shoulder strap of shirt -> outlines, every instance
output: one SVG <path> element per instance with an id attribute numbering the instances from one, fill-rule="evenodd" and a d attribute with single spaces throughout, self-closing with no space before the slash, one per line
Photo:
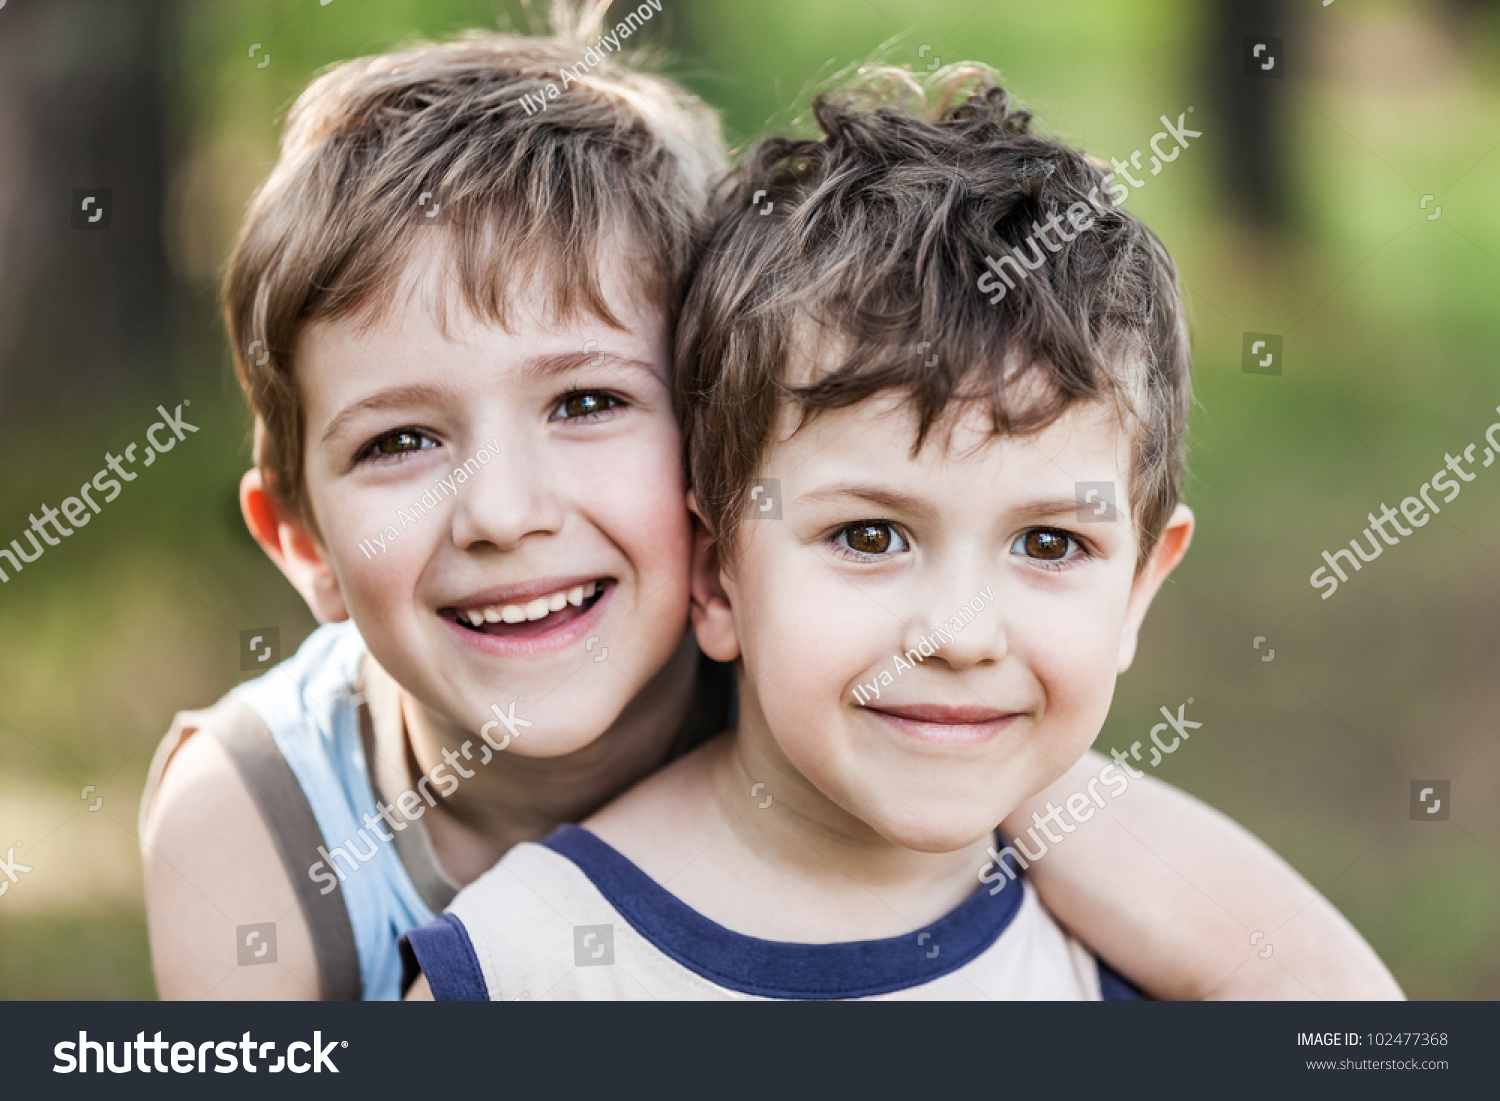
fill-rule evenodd
<path id="1" fill-rule="evenodd" d="M 251 796 L 275 844 L 309 930 L 318 967 L 321 1000 L 360 1000 L 363 986 L 356 943 L 343 892 L 338 886 L 324 895 L 304 872 L 319 860 L 323 837 L 307 798 L 262 718 L 249 704 L 230 695 L 206 710 L 179 713 L 157 752 L 141 807 L 142 835 L 166 766 L 182 741 L 201 730 L 216 739 L 225 749 Z"/>
<path id="2" fill-rule="evenodd" d="M 272 835 L 310 931 L 318 964 L 321 1000 L 359 1000 L 362 993 L 361 971 L 354 933 L 341 887 L 324 894 L 304 871 L 319 861 L 323 835 L 303 790 L 260 716 L 247 704 L 238 703 L 230 721 L 213 724 L 208 728 L 229 753 Z"/>

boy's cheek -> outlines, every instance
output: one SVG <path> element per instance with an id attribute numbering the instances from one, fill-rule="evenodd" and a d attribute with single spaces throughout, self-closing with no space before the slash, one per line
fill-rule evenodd
<path id="1" fill-rule="evenodd" d="M 1040 683 L 1045 703 L 1035 731 L 1039 746 L 1045 749 L 1050 758 L 1069 767 L 1095 739 L 1107 716 L 1114 691 L 1116 650 L 1093 640 L 1088 646 L 1044 655 L 1033 655 L 1029 668 Z"/>
<path id="2" fill-rule="evenodd" d="M 685 490 L 682 462 L 682 438 L 674 420 L 665 414 L 642 413 L 638 419 L 611 438 L 588 442 L 582 441 L 560 442 L 550 450 L 549 460 L 563 477 L 558 481 L 611 482 L 631 487 L 631 496 L 641 500 L 667 495 L 674 488 L 680 497 Z"/>
<path id="3" fill-rule="evenodd" d="M 372 526 L 371 534 L 381 538 L 364 540 L 346 535 L 344 544 L 329 550 L 341 588 L 350 604 L 382 614 L 412 600 L 417 579 L 432 554 L 434 533 L 421 531 L 416 525 L 403 532 L 396 528 L 397 537 L 392 539 L 390 530 L 375 531 Z"/>
<path id="4" fill-rule="evenodd" d="M 1107 694 L 1112 688 L 1129 593 L 1112 585 L 1085 589 L 1065 594 L 1016 594 L 1002 611 L 1005 616 L 1008 649 L 1021 657 L 1047 689 L 1048 696 L 1069 698 L 1091 693 L 1104 686 Z M 1001 592 L 1000 601 L 1006 603 L 1006 594 Z"/>
<path id="5" fill-rule="evenodd" d="M 868 671 L 886 666 L 898 647 L 900 635 L 897 621 L 873 598 L 851 584 L 819 585 L 799 584 L 796 577 L 789 577 L 775 585 L 756 584 L 753 591 L 741 590 L 744 611 L 736 610 L 742 646 L 755 654 L 755 664 L 766 667 L 762 683 L 796 687 L 795 696 L 816 707 L 839 706 L 846 687 Z"/>
<path id="6" fill-rule="evenodd" d="M 674 434 L 639 446 L 602 454 L 580 455 L 573 461 L 559 463 L 556 476 L 558 486 L 564 486 L 585 513 L 597 519 L 601 527 L 622 546 L 643 545 L 647 547 L 666 545 L 677 554 L 676 543 L 690 537 L 691 519 L 686 507 L 681 458 Z M 688 569 L 685 560 L 680 569 Z"/>

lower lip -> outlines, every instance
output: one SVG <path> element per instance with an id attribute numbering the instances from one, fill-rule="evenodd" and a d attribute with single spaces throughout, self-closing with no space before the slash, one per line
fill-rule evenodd
<path id="1" fill-rule="evenodd" d="M 948 724 L 913 720 L 875 709 L 864 708 L 870 713 L 911 740 L 930 745 L 981 745 L 991 740 L 1013 723 L 1020 716 L 1010 715 L 984 722 Z"/>
<path id="2" fill-rule="evenodd" d="M 619 586 L 617 581 L 606 585 L 604 591 L 587 612 L 544 634 L 523 638 L 488 635 L 462 626 L 444 616 L 438 617 L 463 643 L 483 654 L 500 657 L 517 657 L 553 653 L 567 649 L 597 630 L 606 608 Z"/>

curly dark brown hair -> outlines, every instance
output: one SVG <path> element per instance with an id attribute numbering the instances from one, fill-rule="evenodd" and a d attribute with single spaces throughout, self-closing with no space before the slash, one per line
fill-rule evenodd
<path id="1" fill-rule="evenodd" d="M 1109 203 L 1107 169 L 1078 150 L 1032 131 L 1030 112 L 1019 110 L 988 67 L 965 63 L 922 78 L 903 69 L 881 68 L 863 73 L 847 88 L 818 96 L 811 107 L 819 138 L 770 137 L 752 149 L 715 198 L 720 221 L 680 314 L 676 351 L 676 397 L 687 440 L 689 478 L 726 561 L 759 468 L 786 406 L 800 407 L 799 427 L 821 411 L 851 406 L 885 390 L 905 391 L 919 419 L 914 455 L 935 427 L 975 404 L 986 409 L 996 435 L 1039 431 L 1077 402 L 1113 400 L 1133 440 L 1130 507 L 1143 565 L 1182 494 L 1185 428 L 1191 400 L 1189 339 L 1175 268 L 1162 243 L 1131 213 Z M 998 282 L 980 283 L 999 258 L 1025 256 L 1028 243 L 1039 262 L 994 298 Z M 1054 250 L 1034 243 L 1039 228 L 1071 211 L 1075 233 Z M 808 378 L 806 368 L 811 347 L 820 358 Z"/>

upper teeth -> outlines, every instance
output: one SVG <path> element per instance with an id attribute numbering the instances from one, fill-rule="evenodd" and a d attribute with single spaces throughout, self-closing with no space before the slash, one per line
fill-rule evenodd
<path id="1" fill-rule="evenodd" d="M 536 598 L 525 604 L 513 604 L 495 605 L 469 609 L 460 613 L 476 627 L 488 622 L 493 623 L 504 622 L 510 624 L 539 619 L 568 605 L 579 606 L 583 600 L 594 595 L 597 589 L 597 582 L 590 581 L 585 584 Z"/>

